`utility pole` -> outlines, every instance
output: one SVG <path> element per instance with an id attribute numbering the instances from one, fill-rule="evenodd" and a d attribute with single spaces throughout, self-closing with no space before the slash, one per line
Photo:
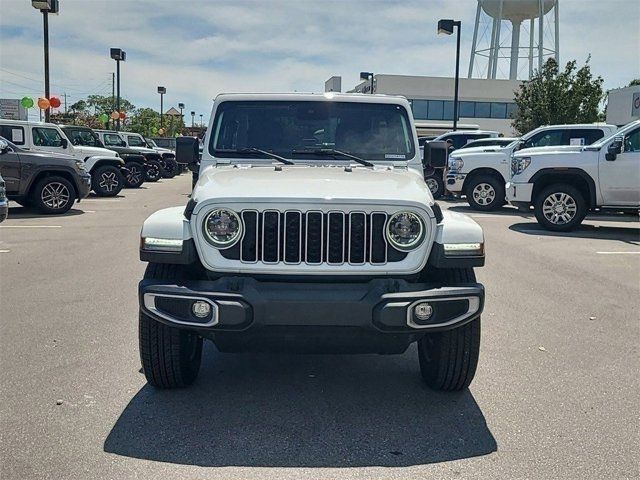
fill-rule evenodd
<path id="1" fill-rule="evenodd" d="M 48 100 L 50 97 L 50 89 L 49 66 L 49 44 L 48 21 L 48 13 L 47 9 L 42 11 L 43 17 L 44 41 L 44 56 L 45 90 L 45 96 Z M 50 122 L 50 107 L 44 111 L 45 118 L 45 122 Z"/>
<path id="2" fill-rule="evenodd" d="M 115 109 L 115 103 L 113 103 L 115 100 L 115 72 L 113 72 L 111 73 L 112 77 L 112 108 Z"/>
<path id="3" fill-rule="evenodd" d="M 67 106 L 67 96 L 66 91 L 63 95 L 64 97 L 65 111 L 65 115 L 66 115 L 68 111 Z"/>

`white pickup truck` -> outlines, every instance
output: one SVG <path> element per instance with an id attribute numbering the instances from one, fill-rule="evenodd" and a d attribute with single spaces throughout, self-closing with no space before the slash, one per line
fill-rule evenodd
<path id="1" fill-rule="evenodd" d="M 510 179 L 511 158 L 514 152 L 537 147 L 563 146 L 567 149 L 579 149 L 584 145 L 588 145 L 614 133 L 618 127 L 613 125 L 599 124 L 577 124 L 573 125 L 555 125 L 539 127 L 506 146 L 469 148 L 451 152 L 446 173 L 446 189 L 456 195 L 465 195 L 472 209 L 486 211 L 498 208 L 505 204 L 505 183 Z"/>
<path id="2" fill-rule="evenodd" d="M 532 204 L 538 222 L 547 229 L 557 231 L 568 231 L 579 225 L 590 210 L 609 210 L 637 212 L 640 208 L 640 119 L 628 124 L 615 133 L 591 145 L 572 150 L 550 149 L 534 151 L 522 151 L 515 154 L 512 160 L 512 178 L 506 187 L 507 200 L 516 207 L 528 209 Z"/>

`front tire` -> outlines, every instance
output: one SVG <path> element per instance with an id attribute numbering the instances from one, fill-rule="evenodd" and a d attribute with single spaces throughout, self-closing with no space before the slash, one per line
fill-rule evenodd
<path id="1" fill-rule="evenodd" d="M 31 195 L 30 202 L 36 209 L 45 214 L 63 214 L 70 210 L 76 199 L 76 195 L 74 187 L 67 179 L 57 176 L 51 176 L 44 178 L 37 183 Z"/>
<path id="2" fill-rule="evenodd" d="M 92 187 L 96 195 L 103 197 L 112 197 L 118 195 L 124 186 L 124 179 L 122 174 L 119 169 L 111 165 L 107 165 L 97 168 L 96 170 L 92 175 Z"/>
<path id="3" fill-rule="evenodd" d="M 576 188 L 571 185 L 565 184 L 555 184 L 547 187 L 537 194 L 534 200 L 534 212 L 538 223 L 548 230 L 564 232 L 569 231 L 580 225 L 587 213 L 587 203 L 581 192 Z"/>
<path id="4" fill-rule="evenodd" d="M 425 181 L 431 192 L 434 199 L 440 199 L 444 194 L 445 187 L 444 186 L 444 181 L 442 175 L 442 171 L 438 170 L 434 170 L 431 174 L 425 177 Z"/>
<path id="5" fill-rule="evenodd" d="M 164 167 L 162 170 L 162 177 L 170 179 L 175 177 L 178 173 L 178 164 L 174 159 L 170 158 L 165 160 L 164 161 Z"/>
<path id="6" fill-rule="evenodd" d="M 159 322 L 140 311 L 139 316 L 139 350 L 143 371 L 148 383 L 156 387 L 165 389 L 186 387 L 194 382 L 198 374 L 201 363 L 203 339 L 196 334 L 187 330 L 170 327 Z M 178 280 L 184 278 L 184 273 L 178 265 L 159 264 L 149 263 L 143 278 L 147 279 Z"/>
<path id="7" fill-rule="evenodd" d="M 418 343 L 418 354 L 421 374 L 426 384 L 434 390 L 451 391 L 463 390 L 469 386 L 475 375 L 479 357 L 481 321 L 480 317 L 452 330 L 426 334 Z M 472 268 L 457 268 L 440 270 L 438 281 L 447 286 L 468 283 L 476 283 L 475 275 Z"/>
<path id="8" fill-rule="evenodd" d="M 505 187 L 503 182 L 494 176 L 488 175 L 478 175 L 471 178 L 465 193 L 468 202 L 472 209 L 479 211 L 489 211 L 494 210 L 505 204 Z"/>
<path id="9" fill-rule="evenodd" d="M 130 162 L 125 165 L 128 171 L 124 178 L 125 186 L 128 188 L 138 188 L 144 183 L 146 174 L 142 163 L 134 162 Z"/>
<path id="10" fill-rule="evenodd" d="M 146 181 L 151 182 L 157 182 L 162 176 L 162 166 L 160 162 L 156 160 L 151 160 L 146 162 L 145 175 L 146 173 Z"/>

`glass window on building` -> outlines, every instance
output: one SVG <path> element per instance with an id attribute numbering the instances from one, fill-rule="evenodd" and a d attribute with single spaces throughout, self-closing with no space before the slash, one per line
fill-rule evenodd
<path id="1" fill-rule="evenodd" d="M 507 118 L 511 119 L 515 118 L 516 114 L 517 114 L 518 108 L 516 103 L 508 103 L 507 106 Z"/>
<path id="2" fill-rule="evenodd" d="M 491 114 L 490 116 L 491 111 L 490 102 L 476 102 L 475 105 L 475 118 L 491 118 Z"/>
<path id="3" fill-rule="evenodd" d="M 454 102 L 452 101 L 444 101 L 443 118 L 445 120 L 453 120 L 454 108 Z"/>
<path id="4" fill-rule="evenodd" d="M 475 116 L 475 102 L 463 101 L 459 103 L 459 117 L 463 117 L 474 118 Z"/>
<path id="5" fill-rule="evenodd" d="M 428 120 L 443 120 L 444 106 L 444 102 L 440 100 L 428 100 Z"/>
<path id="6" fill-rule="evenodd" d="M 496 118 L 501 119 L 508 118 L 506 117 L 507 109 L 507 105 L 506 103 L 498 102 L 492 102 L 491 105 L 491 118 Z"/>
<path id="7" fill-rule="evenodd" d="M 428 118 L 427 114 L 428 110 L 428 104 L 427 100 L 412 100 L 412 107 L 413 115 L 414 119 L 423 119 L 423 120 Z"/>

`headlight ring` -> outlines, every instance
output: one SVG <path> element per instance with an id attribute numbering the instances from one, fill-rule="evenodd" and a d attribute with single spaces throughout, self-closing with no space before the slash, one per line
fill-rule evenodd
<path id="1" fill-rule="evenodd" d="M 242 236 L 243 230 L 243 224 L 239 215 L 232 210 L 224 208 L 217 208 L 208 213 L 204 218 L 202 226 L 204 236 L 208 243 L 219 249 L 224 249 L 229 248 L 236 244 Z"/>
<path id="2" fill-rule="evenodd" d="M 421 244 L 425 236 L 425 226 L 421 217 L 413 212 L 405 211 L 394 213 L 388 220 L 385 230 L 387 241 L 395 248 L 401 251 L 408 251 L 413 250 Z"/>

